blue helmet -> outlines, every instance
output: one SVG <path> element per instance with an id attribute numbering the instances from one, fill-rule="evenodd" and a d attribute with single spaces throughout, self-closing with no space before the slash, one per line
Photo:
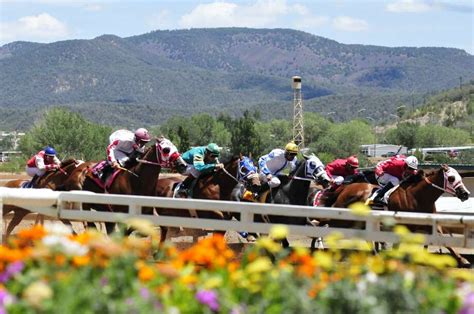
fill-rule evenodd
<path id="1" fill-rule="evenodd" d="M 48 146 L 44 149 L 45 155 L 50 156 L 55 156 L 56 154 L 56 150 L 53 148 L 49 146 Z"/>

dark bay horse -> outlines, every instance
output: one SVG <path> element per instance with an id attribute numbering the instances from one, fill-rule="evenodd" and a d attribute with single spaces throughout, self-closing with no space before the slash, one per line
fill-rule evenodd
<path id="1" fill-rule="evenodd" d="M 324 167 L 316 156 L 312 155 L 304 158 L 297 166 L 295 170 L 291 173 L 289 177 L 283 176 L 279 177 L 282 183 L 278 188 L 271 191 L 265 199 L 266 203 L 301 205 L 305 206 L 309 205 L 308 200 L 311 182 L 327 187 L 330 181 L 330 179 L 324 169 Z M 303 225 L 310 224 L 309 217 L 295 217 L 271 215 L 265 216 L 255 215 L 255 222 L 261 222 L 281 224 Z M 288 239 L 284 239 L 281 244 L 285 247 L 289 247 Z"/>
<path id="2" fill-rule="evenodd" d="M 436 213 L 436 209 L 435 202 L 444 192 L 455 196 L 462 201 L 466 201 L 469 197 L 470 193 L 465 186 L 459 173 L 453 168 L 443 164 L 438 170 L 426 175 L 422 172 L 408 179 L 400 184 L 388 197 L 387 209 L 391 211 L 428 213 Z M 379 188 L 375 185 L 364 183 L 355 183 L 347 186 L 341 193 L 332 207 L 344 208 L 355 202 L 366 202 L 373 190 Z M 469 263 L 464 259 L 451 248 L 447 249 L 463 264 Z M 416 230 L 421 231 L 428 229 L 419 226 Z M 347 223 L 340 221 L 338 222 L 347 226 Z M 442 228 L 438 228 L 439 232 L 443 233 Z M 376 210 L 382 208 L 372 208 Z M 329 225 L 334 225 L 331 221 Z"/>
<path id="3" fill-rule="evenodd" d="M 156 185 L 161 171 L 159 143 L 155 141 L 155 144 L 147 148 L 140 159 L 131 160 L 131 166 L 127 166 L 126 169 L 119 169 L 107 179 L 107 184 L 105 185 L 94 175 L 91 167 L 81 171 L 75 176 L 73 180 L 68 180 L 64 186 L 64 190 L 85 190 L 97 193 L 126 194 L 131 195 L 156 196 Z M 123 206 L 114 206 L 99 204 L 84 204 L 84 209 L 89 209 L 93 208 L 99 211 L 122 212 L 127 212 L 129 207 Z M 172 164 L 172 171 L 181 166 L 182 159 L 178 158 Z M 107 233 L 112 233 L 115 223 L 105 223 L 107 231 Z M 153 214 L 153 208 L 143 208 L 143 214 Z"/>
<path id="4" fill-rule="evenodd" d="M 192 189 L 192 197 L 196 199 L 221 200 L 234 200 L 236 189 L 240 190 L 240 186 L 244 186 L 253 191 L 259 190 L 260 182 L 258 174 L 252 175 L 246 168 L 248 164 L 248 157 L 242 156 L 233 156 L 227 161 L 223 161 L 224 169 L 220 170 L 200 176 Z M 158 215 L 169 216 L 192 217 L 197 217 L 215 219 L 222 219 L 227 218 L 227 213 L 219 211 L 196 211 L 191 209 L 188 211 L 169 208 L 156 208 Z M 182 178 L 176 177 L 169 177 L 158 180 L 156 196 L 173 197 L 175 188 L 178 183 L 182 181 Z M 165 240 L 169 227 L 161 227 L 161 241 Z"/>
<path id="5" fill-rule="evenodd" d="M 65 182 L 74 171 L 76 169 L 80 169 L 88 165 L 87 163 L 74 159 L 68 159 L 61 162 L 60 168 L 54 171 L 50 171 L 46 173 L 37 181 L 35 188 L 47 188 L 55 190 Z M 20 207 L 9 205 L 4 205 L 3 216 L 4 218 L 9 212 L 13 211 L 13 216 L 7 227 L 6 231 L 5 240 L 9 236 L 14 229 L 30 211 Z M 27 181 L 25 180 L 18 179 L 9 181 L 5 185 L 5 187 L 14 188 L 22 188 Z M 63 221 L 63 223 L 71 225 L 69 221 Z"/>

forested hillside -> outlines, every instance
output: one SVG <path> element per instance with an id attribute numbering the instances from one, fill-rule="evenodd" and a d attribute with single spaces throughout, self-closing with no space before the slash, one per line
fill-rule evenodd
<path id="1" fill-rule="evenodd" d="M 106 35 L 90 40 L 71 40 L 46 44 L 15 42 L 0 47 L 0 124 L 2 129 L 28 129 L 39 117 L 44 108 L 61 105 L 80 113 L 92 121 L 113 126 L 117 124 L 127 127 L 145 126 L 161 124 L 174 115 L 191 115 L 198 112 L 205 112 L 215 115 L 222 112 L 238 117 L 247 109 L 261 111 L 266 119 L 287 117 L 292 109 L 291 75 L 300 75 L 303 79 L 303 92 L 306 110 L 324 114 L 331 113 L 334 120 L 343 121 L 354 117 L 354 113 L 364 109 L 364 114 L 382 122 L 402 104 L 418 108 L 430 93 L 460 85 L 460 77 L 465 83 L 474 78 L 474 57 L 459 49 L 443 48 L 395 48 L 341 44 L 332 40 L 293 30 L 276 29 L 221 28 L 168 31 L 158 31 L 128 38 Z"/>

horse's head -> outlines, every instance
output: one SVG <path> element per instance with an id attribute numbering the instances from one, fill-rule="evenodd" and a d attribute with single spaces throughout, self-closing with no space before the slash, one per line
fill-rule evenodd
<path id="1" fill-rule="evenodd" d="M 257 169 L 253 162 L 250 158 L 245 156 L 241 156 L 238 162 L 238 166 L 237 179 L 244 184 L 247 188 L 253 192 L 259 191 L 261 184 Z"/>
<path id="2" fill-rule="evenodd" d="M 444 186 L 445 190 L 453 192 L 461 201 L 466 201 L 469 197 L 470 193 L 465 186 L 459 173 L 455 169 L 450 167 L 447 165 L 443 165 L 441 169 L 444 175 Z"/>
<path id="3" fill-rule="evenodd" d="M 325 188 L 329 186 L 330 182 L 330 179 L 326 172 L 324 168 L 324 164 L 321 162 L 319 158 L 314 155 L 309 155 L 311 156 L 305 157 L 306 161 L 305 170 L 305 176 L 306 178 L 310 178 L 314 180 Z"/>
<path id="4" fill-rule="evenodd" d="M 161 137 L 156 140 L 154 147 L 150 147 L 145 153 L 143 159 L 151 161 L 155 163 L 163 168 L 169 169 L 176 172 L 183 173 L 185 172 L 187 164 L 182 158 L 178 150 L 174 144 L 169 140 L 165 138 Z"/>

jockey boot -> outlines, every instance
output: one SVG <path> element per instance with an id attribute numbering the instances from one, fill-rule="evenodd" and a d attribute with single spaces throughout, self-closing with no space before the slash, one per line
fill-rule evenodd
<path id="1" fill-rule="evenodd" d="M 384 196 L 386 193 L 388 191 L 395 186 L 390 182 L 383 187 L 375 193 L 375 197 L 373 198 L 373 202 L 376 203 L 380 203 L 386 205 L 387 205 L 384 201 Z"/>
<path id="2" fill-rule="evenodd" d="M 38 180 L 40 176 L 39 176 L 35 174 L 28 184 L 24 187 L 29 188 L 34 188 L 37 183 Z"/>
<path id="3" fill-rule="evenodd" d="M 190 175 L 188 175 L 180 184 L 178 189 L 177 192 L 178 195 L 183 195 L 187 196 L 189 194 L 189 190 L 193 181 L 195 180 L 194 176 Z"/>
<path id="4" fill-rule="evenodd" d="M 114 171 L 114 169 L 111 164 L 107 163 L 108 164 L 105 164 L 101 171 L 100 176 L 99 176 L 102 181 L 103 182 L 105 183 L 107 179 Z"/>

